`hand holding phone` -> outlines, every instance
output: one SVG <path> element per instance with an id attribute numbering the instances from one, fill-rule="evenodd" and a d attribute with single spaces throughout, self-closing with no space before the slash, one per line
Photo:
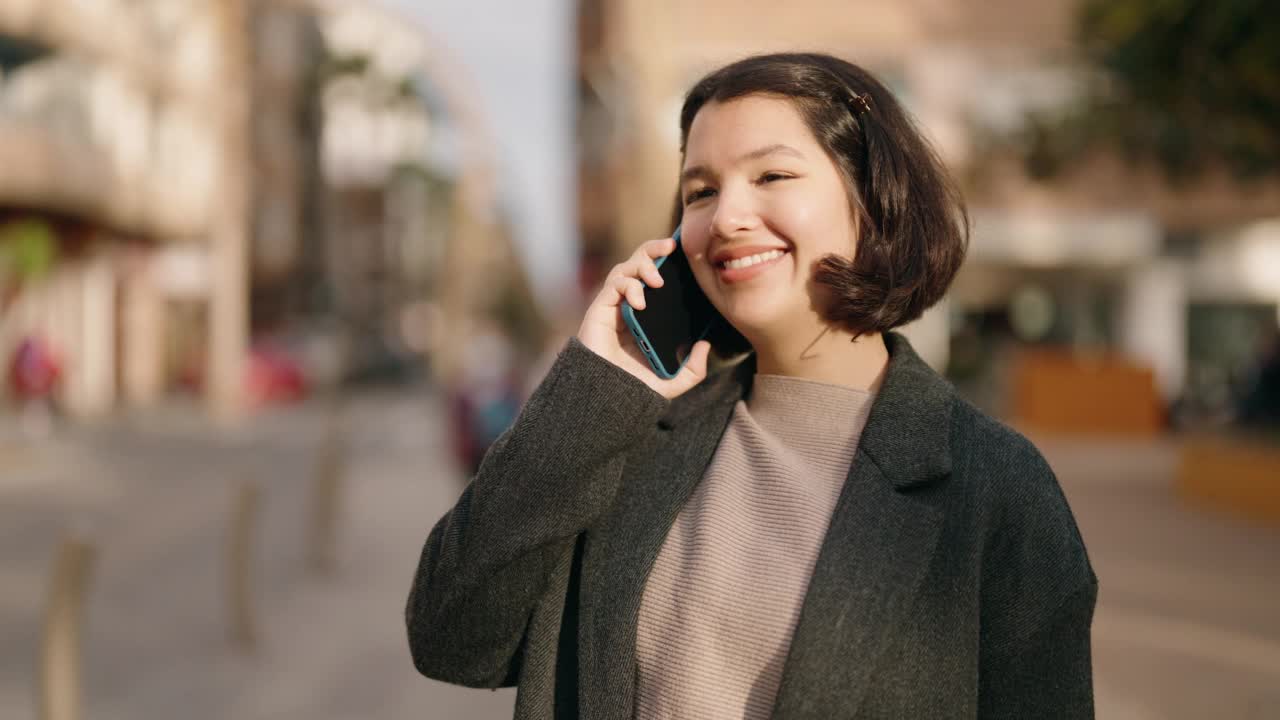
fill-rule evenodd
<path id="1" fill-rule="evenodd" d="M 707 337 L 719 314 L 702 291 L 693 273 L 687 257 L 681 246 L 681 231 L 678 227 L 672 235 L 677 247 L 672 253 L 654 260 L 662 282 L 661 286 L 644 292 L 645 307 L 634 306 L 625 299 L 622 305 L 623 319 L 640 349 L 657 375 L 667 379 L 674 378 L 688 359 L 694 343 Z"/>
<path id="2" fill-rule="evenodd" d="M 647 306 L 645 288 L 662 288 L 666 283 L 656 261 L 676 252 L 683 253 L 674 238 L 645 242 L 632 256 L 612 269 L 599 292 L 588 309 L 579 330 L 578 339 L 591 350 L 628 372 L 668 399 L 677 397 L 705 379 L 710 345 L 706 340 L 699 340 L 693 344 L 685 361 L 669 378 L 658 374 L 640 347 L 623 317 L 623 305 L 642 312 Z"/>

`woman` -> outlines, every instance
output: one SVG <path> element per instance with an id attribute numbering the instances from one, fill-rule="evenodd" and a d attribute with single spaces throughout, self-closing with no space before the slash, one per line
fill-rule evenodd
<path id="1" fill-rule="evenodd" d="M 427 539 L 406 614 L 417 669 L 429 677 L 476 687 L 518 686 L 517 718 L 1092 718 L 1090 628 L 1097 584 L 1071 513 L 1050 468 L 1028 442 L 963 401 L 892 329 L 916 318 L 943 295 L 965 254 L 968 220 L 940 164 L 888 91 L 864 70 L 829 56 L 790 54 L 750 58 L 712 73 L 694 87 L 683 104 L 679 215 L 685 251 L 700 286 L 737 334 L 713 339 L 717 351 L 751 350 L 745 358 L 706 378 L 709 343 L 700 341 L 677 378 L 658 379 L 633 345 L 618 315 L 622 299 L 644 308 L 644 287 L 662 284 L 653 260 L 676 249 L 672 239 L 650 241 L 613 270 L 580 326 L 512 428 L 494 445 L 468 489 Z"/>

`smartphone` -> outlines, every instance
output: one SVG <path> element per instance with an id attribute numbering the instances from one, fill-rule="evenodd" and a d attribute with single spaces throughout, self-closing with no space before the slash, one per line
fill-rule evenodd
<path id="1" fill-rule="evenodd" d="M 657 375 L 665 379 L 674 378 L 686 361 L 694 344 L 705 338 L 720 315 L 700 288 L 692 272 L 682 246 L 678 227 L 673 234 L 675 251 L 654 261 L 665 284 L 657 288 L 645 286 L 646 309 L 637 310 L 624 300 L 621 307 L 624 320 L 640 349 Z"/>

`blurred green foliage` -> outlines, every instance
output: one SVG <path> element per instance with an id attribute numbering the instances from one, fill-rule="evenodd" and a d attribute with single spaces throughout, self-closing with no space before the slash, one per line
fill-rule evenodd
<path id="1" fill-rule="evenodd" d="M 1084 0 L 1079 13 L 1078 38 L 1086 59 L 1099 71 L 1088 84 L 1082 102 L 1065 112 L 1032 116 L 1026 128 L 1027 170 L 1039 177 L 1055 174 L 1079 154 L 1102 148 L 1117 151 L 1133 164 L 1155 163 L 1174 181 L 1191 178 L 1208 168 L 1224 167 L 1241 180 L 1275 175 L 1280 168 L 1280 4 L 1273 0 Z"/>
<path id="2" fill-rule="evenodd" d="M 36 219 L 22 219 L 0 225 L 0 277 L 9 282 L 20 282 L 41 277 L 52 269 L 57 256 L 57 240 L 54 232 L 47 222 Z"/>

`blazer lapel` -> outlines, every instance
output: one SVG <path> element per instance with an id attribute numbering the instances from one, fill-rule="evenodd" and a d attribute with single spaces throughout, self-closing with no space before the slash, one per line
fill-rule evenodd
<path id="1" fill-rule="evenodd" d="M 941 525 L 940 512 L 897 493 L 869 457 L 860 451 L 838 504 L 802 606 L 800 617 L 784 667 L 773 717 L 783 719 L 848 717 L 860 704 L 876 668 L 876 661 L 896 629 L 905 619 L 932 556 Z"/>
<path id="2" fill-rule="evenodd" d="M 781 719 L 848 717 L 859 707 L 877 668 L 877 662 L 899 626 L 908 621 L 914 599 L 933 558 L 944 515 L 924 494 L 907 492 L 945 477 L 950 471 L 949 434 L 952 394 L 951 387 L 923 363 L 899 335 L 886 335 L 892 361 L 873 408 L 819 554 L 784 668 L 773 717 Z"/>
<path id="3" fill-rule="evenodd" d="M 626 472 L 611 511 L 586 534 L 580 602 L 579 653 L 581 717 L 626 720 L 633 714 L 636 628 L 644 582 L 679 511 L 703 475 L 728 424 L 736 400 L 742 396 L 742 373 L 750 371 L 741 364 L 683 396 L 659 423 L 659 437 L 650 456 L 639 459 L 634 472 Z M 680 433 L 669 432 L 679 425 Z"/>

